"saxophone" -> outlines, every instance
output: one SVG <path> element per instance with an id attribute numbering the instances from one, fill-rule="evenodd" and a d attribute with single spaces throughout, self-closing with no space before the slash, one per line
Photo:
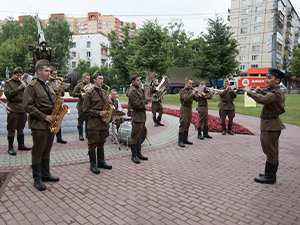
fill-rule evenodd
<path id="1" fill-rule="evenodd" d="M 103 83 L 103 85 L 107 87 L 108 88 L 107 90 L 105 102 L 103 109 L 103 111 L 107 111 L 107 112 L 102 118 L 103 122 L 108 123 L 110 122 L 113 110 L 115 107 L 109 103 L 109 95 L 110 87 L 107 85 Z"/>
<path id="2" fill-rule="evenodd" d="M 49 122 L 48 128 L 49 128 L 51 133 L 55 133 L 55 134 L 59 132 L 61 124 L 63 118 L 66 113 L 70 114 L 70 110 L 68 106 L 63 104 L 61 108 L 60 101 L 61 96 L 62 98 L 63 84 L 63 78 L 58 78 L 60 77 L 55 78 L 51 77 L 51 79 L 54 79 L 58 81 L 59 83 L 59 87 L 57 91 L 57 94 L 54 106 L 54 110 L 53 110 L 51 115 L 54 115 L 56 118 L 54 122 L 50 123 Z"/>

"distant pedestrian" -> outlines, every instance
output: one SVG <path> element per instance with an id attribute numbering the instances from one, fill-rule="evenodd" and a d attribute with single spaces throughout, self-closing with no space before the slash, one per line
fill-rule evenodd
<path id="1" fill-rule="evenodd" d="M 263 151 L 267 157 L 264 174 L 260 173 L 259 176 L 254 178 L 254 181 L 261 183 L 275 184 L 276 180 L 276 174 L 278 169 L 279 161 L 279 150 L 278 146 L 281 130 L 285 129 L 284 125 L 278 116 L 285 112 L 285 95 L 281 90 L 279 85 L 282 78 L 286 76 L 284 73 L 277 69 L 269 68 L 269 74 L 266 75 L 266 83 L 268 88 L 267 92 L 258 87 L 254 91 L 260 93 L 255 93 L 251 91 L 251 87 L 245 87 L 244 91 L 259 104 L 260 102 L 263 106 L 260 117 L 261 119 L 260 127 L 261 131 L 260 138 Z"/>

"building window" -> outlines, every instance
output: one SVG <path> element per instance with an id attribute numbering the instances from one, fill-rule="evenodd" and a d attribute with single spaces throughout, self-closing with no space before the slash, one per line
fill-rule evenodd
<path id="1" fill-rule="evenodd" d="M 72 62 L 72 68 L 76 68 L 76 62 Z"/>
<path id="2" fill-rule="evenodd" d="M 256 32 L 261 30 L 261 26 L 254 26 L 254 31 Z"/>
<path id="3" fill-rule="evenodd" d="M 257 63 L 256 65 L 251 65 L 251 68 L 258 68 L 258 67 Z"/>
<path id="4" fill-rule="evenodd" d="M 260 36 L 253 36 L 253 42 L 255 42 L 260 41 Z"/>
<path id="5" fill-rule="evenodd" d="M 252 55 L 252 60 L 259 60 L 259 55 Z"/>
<path id="6" fill-rule="evenodd" d="M 258 13 L 258 12 L 262 12 L 263 8 L 262 6 L 259 6 L 255 8 L 255 12 Z"/>
<path id="7" fill-rule="evenodd" d="M 243 9 L 242 11 L 242 15 L 248 14 L 249 13 L 249 9 Z"/>
<path id="8" fill-rule="evenodd" d="M 252 47 L 252 51 L 259 51 L 260 50 L 260 46 L 259 45 L 255 45 L 253 46 Z"/>
<path id="9" fill-rule="evenodd" d="M 245 70 L 245 65 L 239 65 L 239 69 L 241 70 Z"/>
<path id="10" fill-rule="evenodd" d="M 240 47 L 240 52 L 246 52 L 246 47 L 244 46 L 245 47 Z"/>
<path id="11" fill-rule="evenodd" d="M 259 22 L 262 21 L 262 16 L 256 16 L 254 20 L 255 22 Z"/>
<path id="12" fill-rule="evenodd" d="M 72 44 L 72 48 L 76 48 L 76 42 L 73 42 Z"/>
<path id="13" fill-rule="evenodd" d="M 247 28 L 241 28 L 241 34 L 246 33 L 247 33 Z"/>
<path id="14" fill-rule="evenodd" d="M 91 57 L 91 52 L 89 50 L 87 53 L 87 57 Z"/>
<path id="15" fill-rule="evenodd" d="M 240 43 L 246 43 L 247 41 L 247 37 L 244 37 L 240 38 Z"/>
<path id="16" fill-rule="evenodd" d="M 245 58 L 247 57 L 243 56 L 239 56 L 239 61 L 245 61 Z"/>
<path id="17" fill-rule="evenodd" d="M 87 43 L 87 48 L 90 48 L 91 46 L 91 42 L 89 40 Z"/>
<path id="18" fill-rule="evenodd" d="M 243 0 L 243 5 L 248 5 L 249 4 L 249 0 Z"/>
<path id="19" fill-rule="evenodd" d="M 245 18 L 241 20 L 241 24 L 248 24 L 248 18 Z"/>
<path id="20" fill-rule="evenodd" d="M 72 52 L 72 57 L 75 58 L 76 56 L 76 52 Z"/>

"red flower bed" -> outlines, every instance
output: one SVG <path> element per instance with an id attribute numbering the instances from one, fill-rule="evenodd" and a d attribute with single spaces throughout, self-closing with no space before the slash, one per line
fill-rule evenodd
<path id="1" fill-rule="evenodd" d="M 218 117 L 216 117 L 209 115 L 208 116 L 208 123 L 209 131 L 214 132 L 222 132 L 221 121 L 222 120 Z M 239 134 L 246 134 L 250 135 L 254 134 L 251 131 L 237 123 L 233 122 L 232 129 L 233 132 Z M 166 114 L 173 115 L 179 117 L 180 115 L 180 111 L 176 109 L 163 108 L 164 113 Z M 199 122 L 199 116 L 198 112 L 193 112 L 192 114 L 192 118 L 191 122 L 197 127 Z M 127 104 L 121 104 L 122 108 L 127 108 Z M 151 111 L 151 107 L 149 106 L 145 108 L 147 111 Z M 228 119 L 226 119 L 226 127 L 228 127 Z"/>

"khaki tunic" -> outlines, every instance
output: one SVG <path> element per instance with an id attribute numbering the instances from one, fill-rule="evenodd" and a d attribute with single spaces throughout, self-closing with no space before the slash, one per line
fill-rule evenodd
<path id="1" fill-rule="evenodd" d="M 267 157 L 267 161 L 272 164 L 276 163 L 279 159 L 279 138 L 282 130 L 286 128 L 278 116 L 285 112 L 285 94 L 281 91 L 279 86 L 275 86 L 268 89 L 268 92 L 264 91 L 263 90 L 262 94 L 251 92 L 246 93 L 251 97 L 258 103 L 264 104 L 261 113 L 261 120 L 260 127 L 261 131 L 260 138 L 262 148 Z"/>
<path id="2" fill-rule="evenodd" d="M 16 129 L 18 134 L 23 134 L 23 130 L 25 126 L 27 120 L 27 116 L 23 107 L 23 98 L 24 88 L 20 90 L 18 87 L 22 84 L 19 80 L 17 81 L 12 78 L 5 82 L 4 88 L 4 92 L 8 102 L 7 105 L 11 110 L 11 113 L 7 115 L 7 124 L 8 136 L 14 136 Z"/>
<path id="3" fill-rule="evenodd" d="M 132 123 L 131 140 L 131 144 L 136 144 L 137 142 L 141 142 L 142 135 L 145 128 L 146 114 L 146 106 L 148 103 L 147 99 L 145 98 L 144 89 L 140 88 L 141 87 L 136 87 L 132 85 L 129 89 L 128 94 L 128 105 L 133 108 L 132 115 Z"/>
<path id="4" fill-rule="evenodd" d="M 76 107 L 78 110 L 78 126 L 82 126 L 84 121 L 85 121 L 86 126 L 88 122 L 88 118 L 83 112 L 83 100 L 81 96 L 81 92 L 86 85 L 88 85 L 83 82 L 82 82 L 78 84 L 77 84 L 74 89 L 72 93 L 70 95 L 73 97 L 78 97 L 79 99 L 77 103 Z"/>
<path id="5" fill-rule="evenodd" d="M 118 107 L 118 100 L 112 99 L 112 105 L 113 105 L 115 109 L 114 108 L 113 113 L 115 113 L 119 112 Z M 117 127 L 118 128 L 119 128 L 121 123 L 122 123 L 122 119 L 118 117 L 115 118 L 115 123 Z"/>
<path id="6" fill-rule="evenodd" d="M 24 98 L 23 105 L 25 110 L 29 115 L 28 121 L 29 127 L 32 131 L 31 134 L 33 138 L 33 144 L 31 153 L 32 155 L 32 164 L 34 165 L 40 163 L 42 159 L 49 159 L 54 137 L 55 134 L 50 132 L 48 128 L 49 123 L 45 120 L 47 115 L 51 115 L 54 108 L 55 101 L 56 99 L 56 95 L 52 87 L 47 83 L 46 85 L 43 81 L 33 80 L 25 89 L 24 94 Z M 48 92 L 49 96 L 45 90 L 45 88 Z M 49 98 L 50 95 L 52 102 Z"/>
<path id="7" fill-rule="evenodd" d="M 229 124 L 231 124 L 233 123 L 233 119 L 235 116 L 235 106 L 233 102 L 236 97 L 237 97 L 236 93 L 232 90 L 230 89 L 226 90 L 225 88 L 222 88 L 223 92 L 219 93 L 220 99 L 221 101 L 218 106 L 219 108 L 219 113 L 222 123 L 226 123 L 225 122 L 226 117 L 228 114 Z"/>
<path id="8" fill-rule="evenodd" d="M 191 89 L 184 88 L 179 91 L 181 105 L 180 110 L 180 121 L 179 132 L 189 131 L 188 130 L 191 122 L 192 116 L 192 106 L 193 100 L 196 100 L 197 96 L 198 95 L 193 94 L 193 90 Z"/>
<path id="9" fill-rule="evenodd" d="M 198 127 L 200 128 L 203 126 L 201 125 L 208 126 L 208 104 L 207 100 L 212 98 L 212 96 L 213 96 L 211 92 L 207 92 L 205 96 L 200 95 L 199 97 L 199 94 L 196 98 L 197 104 L 198 102 L 198 107 L 195 109 L 198 111 L 199 115 L 199 122 Z"/>

